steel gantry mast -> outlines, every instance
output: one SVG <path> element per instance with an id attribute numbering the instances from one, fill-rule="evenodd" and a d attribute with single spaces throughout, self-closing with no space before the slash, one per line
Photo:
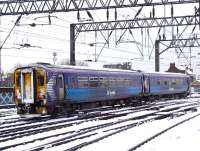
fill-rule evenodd
<path id="1" fill-rule="evenodd" d="M 187 47 L 191 48 L 194 47 L 200 47 L 200 38 L 196 37 L 192 37 L 190 38 L 186 38 L 188 39 L 184 38 L 174 39 L 160 40 L 156 40 L 155 45 L 155 70 L 158 71 L 159 71 L 159 65 L 160 55 L 167 51 L 168 49 L 175 48 L 177 49 L 176 52 L 178 55 L 178 57 L 180 57 L 182 53 L 185 59 L 186 57 L 184 54 L 183 49 Z M 166 46 L 166 48 L 162 50 L 160 50 L 160 45 L 162 45 Z M 168 43 L 170 44 L 165 44 Z M 189 62 L 187 59 L 186 60 Z M 179 53 L 178 51 L 179 49 Z"/>
<path id="2" fill-rule="evenodd" d="M 200 1 L 198 0 L 1 0 L 0 3 L 0 16 L 5 15 L 10 15 L 27 14 L 46 13 L 61 12 L 78 11 L 87 10 L 108 9 L 115 8 L 136 7 L 152 6 L 161 5 L 165 5 L 182 4 L 197 3 Z"/>

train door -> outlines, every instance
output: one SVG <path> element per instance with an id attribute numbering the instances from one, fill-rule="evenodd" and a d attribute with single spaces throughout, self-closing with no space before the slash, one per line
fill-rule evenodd
<path id="1" fill-rule="evenodd" d="M 145 76 L 144 74 L 144 93 L 150 93 L 150 84 L 149 86 L 150 82 L 150 76 L 146 74 Z"/>
<path id="2" fill-rule="evenodd" d="M 21 83 L 22 99 L 22 103 L 34 103 L 34 91 L 33 84 L 34 86 L 33 81 L 33 70 L 31 69 L 23 69 L 21 72 L 21 80 L 22 78 Z"/>
<path id="3" fill-rule="evenodd" d="M 58 99 L 59 101 L 63 101 L 64 99 L 64 79 L 63 74 L 59 74 L 57 77 L 56 83 L 58 90 Z"/>

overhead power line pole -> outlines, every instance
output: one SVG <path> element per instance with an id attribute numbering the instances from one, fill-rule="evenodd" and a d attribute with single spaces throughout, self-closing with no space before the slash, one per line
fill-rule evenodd
<path id="1" fill-rule="evenodd" d="M 2 61 L 1 57 L 2 49 L 4 45 L 10 36 L 15 27 L 19 22 L 22 16 L 22 13 L 17 19 L 15 22 L 15 23 L 10 31 L 3 42 L 0 47 L 0 82 L 2 79 Z"/>

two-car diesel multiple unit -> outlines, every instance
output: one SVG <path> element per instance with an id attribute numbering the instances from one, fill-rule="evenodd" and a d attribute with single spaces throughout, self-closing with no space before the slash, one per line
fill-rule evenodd
<path id="1" fill-rule="evenodd" d="M 113 105 L 119 103 L 129 103 L 132 101 L 136 102 L 142 100 L 153 99 L 157 97 L 184 97 L 189 94 L 190 86 L 190 80 L 189 76 L 182 74 L 147 73 L 132 71 L 110 70 L 102 70 L 86 69 L 74 67 L 69 67 L 57 66 L 49 64 L 43 64 L 39 63 L 16 69 L 14 75 L 14 88 L 15 100 L 18 114 L 53 114 L 62 111 L 70 113 L 77 109 L 94 107 L 102 105 Z"/>

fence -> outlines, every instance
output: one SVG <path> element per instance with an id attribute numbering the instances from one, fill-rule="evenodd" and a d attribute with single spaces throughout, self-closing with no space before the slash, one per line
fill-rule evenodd
<path id="1" fill-rule="evenodd" d="M 13 88 L 11 87 L 0 87 L 0 105 L 3 105 L 14 104 L 13 93 Z"/>

